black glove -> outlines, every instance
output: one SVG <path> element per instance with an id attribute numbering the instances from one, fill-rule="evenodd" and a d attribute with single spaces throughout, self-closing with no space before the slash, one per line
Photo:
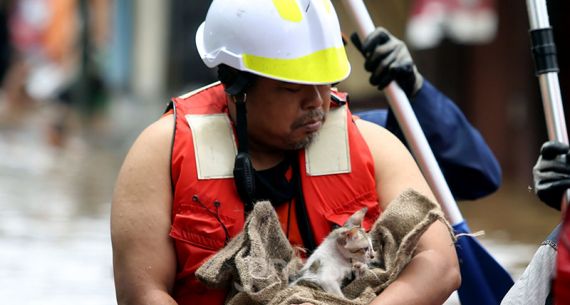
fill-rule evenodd
<path id="1" fill-rule="evenodd" d="M 544 143 L 541 148 L 540 155 L 533 169 L 534 191 L 541 201 L 554 208 L 560 210 L 562 198 L 566 190 L 570 188 L 570 165 L 568 161 L 569 146 L 563 143 L 551 141 Z"/>
<path id="2" fill-rule="evenodd" d="M 394 79 L 410 99 L 413 97 L 421 87 L 423 83 L 423 78 L 418 71 L 406 46 L 403 42 L 392 35 L 386 29 L 379 27 L 365 39 L 363 44 L 356 33 L 352 34 L 351 39 L 352 41 L 365 57 L 365 69 L 372 73 L 370 79 L 370 83 L 382 90 Z"/>

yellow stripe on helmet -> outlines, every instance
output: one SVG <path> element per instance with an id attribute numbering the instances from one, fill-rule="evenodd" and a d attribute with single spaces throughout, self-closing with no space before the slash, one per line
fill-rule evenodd
<path id="1" fill-rule="evenodd" d="M 270 58 L 246 54 L 242 56 L 244 66 L 253 72 L 273 78 L 296 83 L 315 84 L 323 84 L 336 83 L 345 79 L 350 72 L 350 67 L 344 47 L 332 47 L 299 58 L 289 59 Z"/>
<path id="2" fill-rule="evenodd" d="M 326 12 L 330 14 L 332 9 L 332 5 L 330 0 L 322 0 L 326 10 Z"/>
<path id="3" fill-rule="evenodd" d="M 280 15 L 284 19 L 288 21 L 295 22 L 302 22 L 303 16 L 300 8 L 298 5 L 296 0 L 272 0 Z"/>

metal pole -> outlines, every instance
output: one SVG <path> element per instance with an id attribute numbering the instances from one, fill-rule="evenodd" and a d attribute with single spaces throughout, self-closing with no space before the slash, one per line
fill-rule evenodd
<path id="1" fill-rule="evenodd" d="M 546 0 L 527 0 L 527 7 L 529 16 L 531 40 L 536 72 L 538 76 L 549 140 L 561 142 L 567 144 L 569 143 L 558 76 L 558 67 L 556 49 L 550 24 L 546 2 Z M 570 193 L 568 190 L 562 204 L 563 207 L 567 206 Z"/>
<path id="2" fill-rule="evenodd" d="M 401 128 L 421 170 L 435 196 L 452 225 L 463 222 L 463 218 L 432 151 L 410 104 L 407 97 L 403 91 L 395 82 L 391 82 L 384 91 L 388 99 L 389 104 Z M 343 4 L 350 15 L 355 17 L 354 20 L 357 25 L 357 31 L 362 41 L 369 34 L 375 30 L 374 24 L 363 1 L 364 0 L 343 0 Z"/>
<path id="3" fill-rule="evenodd" d="M 548 68 L 548 71 L 543 71 L 539 68 L 537 72 L 539 79 L 540 86 L 549 136 L 549 140 L 554 140 L 568 144 L 568 139 L 560 89 L 558 77 L 558 68 L 557 64 Z M 529 16 L 531 31 L 538 31 L 543 30 L 550 31 L 552 30 L 550 25 L 546 2 L 545 0 L 527 0 L 527 5 Z M 552 54 L 556 60 L 556 54 Z M 533 45 L 533 49 L 537 46 Z M 553 40 L 551 43 L 554 44 Z"/>

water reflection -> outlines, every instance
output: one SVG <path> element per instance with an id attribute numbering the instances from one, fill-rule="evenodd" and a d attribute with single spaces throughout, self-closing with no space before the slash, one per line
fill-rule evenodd
<path id="1" fill-rule="evenodd" d="M 115 298 L 112 277 L 112 263 L 108 221 L 113 183 L 121 162 L 136 133 L 141 130 L 141 126 L 152 120 L 160 111 L 161 105 L 153 105 L 148 111 L 137 114 L 145 119 L 139 120 L 130 116 L 131 123 L 125 122 L 124 117 L 129 104 L 117 103 L 107 124 L 113 132 L 100 134 L 92 131 L 76 135 L 65 149 L 57 150 L 45 145 L 40 121 L 13 129 L 6 128 L 0 129 L 0 245 L 0 296 L 5 304 L 115 304 Z M 510 183 L 505 185 L 500 192 L 481 201 L 461 203 L 461 208 L 469 222 L 472 231 L 485 230 L 487 235 L 480 240 L 485 246 L 516 278 L 520 275 L 540 243 L 557 222 L 557 213 L 537 203 L 533 194 L 527 191 L 527 185 Z"/>
<path id="2" fill-rule="evenodd" d="M 114 297 L 108 217 L 110 208 L 110 196 L 119 162 L 115 155 L 100 149 L 94 149 L 87 143 L 74 138 L 65 150 L 55 150 L 44 144 L 42 123 L 23 126 L 10 130 L 3 129 L 0 136 L 0 224 L 0 295 L 6 304 L 114 304 Z"/>
<path id="3" fill-rule="evenodd" d="M 533 193 L 529 190 L 528 185 L 522 182 L 506 182 L 496 194 L 476 202 L 461 203 L 460 207 L 473 231 L 484 230 L 487 234 L 480 240 L 499 262 L 509 270 L 515 279 L 519 277 L 537 248 L 559 222 L 559 212 L 549 208 L 539 202 Z"/>

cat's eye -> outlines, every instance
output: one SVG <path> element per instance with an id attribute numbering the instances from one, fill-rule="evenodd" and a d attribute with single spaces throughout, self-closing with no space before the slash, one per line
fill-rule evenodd
<path id="1" fill-rule="evenodd" d="M 364 248 L 362 248 L 348 251 L 354 254 L 361 253 L 363 254 L 367 252 L 368 251 L 368 247 Z"/>

